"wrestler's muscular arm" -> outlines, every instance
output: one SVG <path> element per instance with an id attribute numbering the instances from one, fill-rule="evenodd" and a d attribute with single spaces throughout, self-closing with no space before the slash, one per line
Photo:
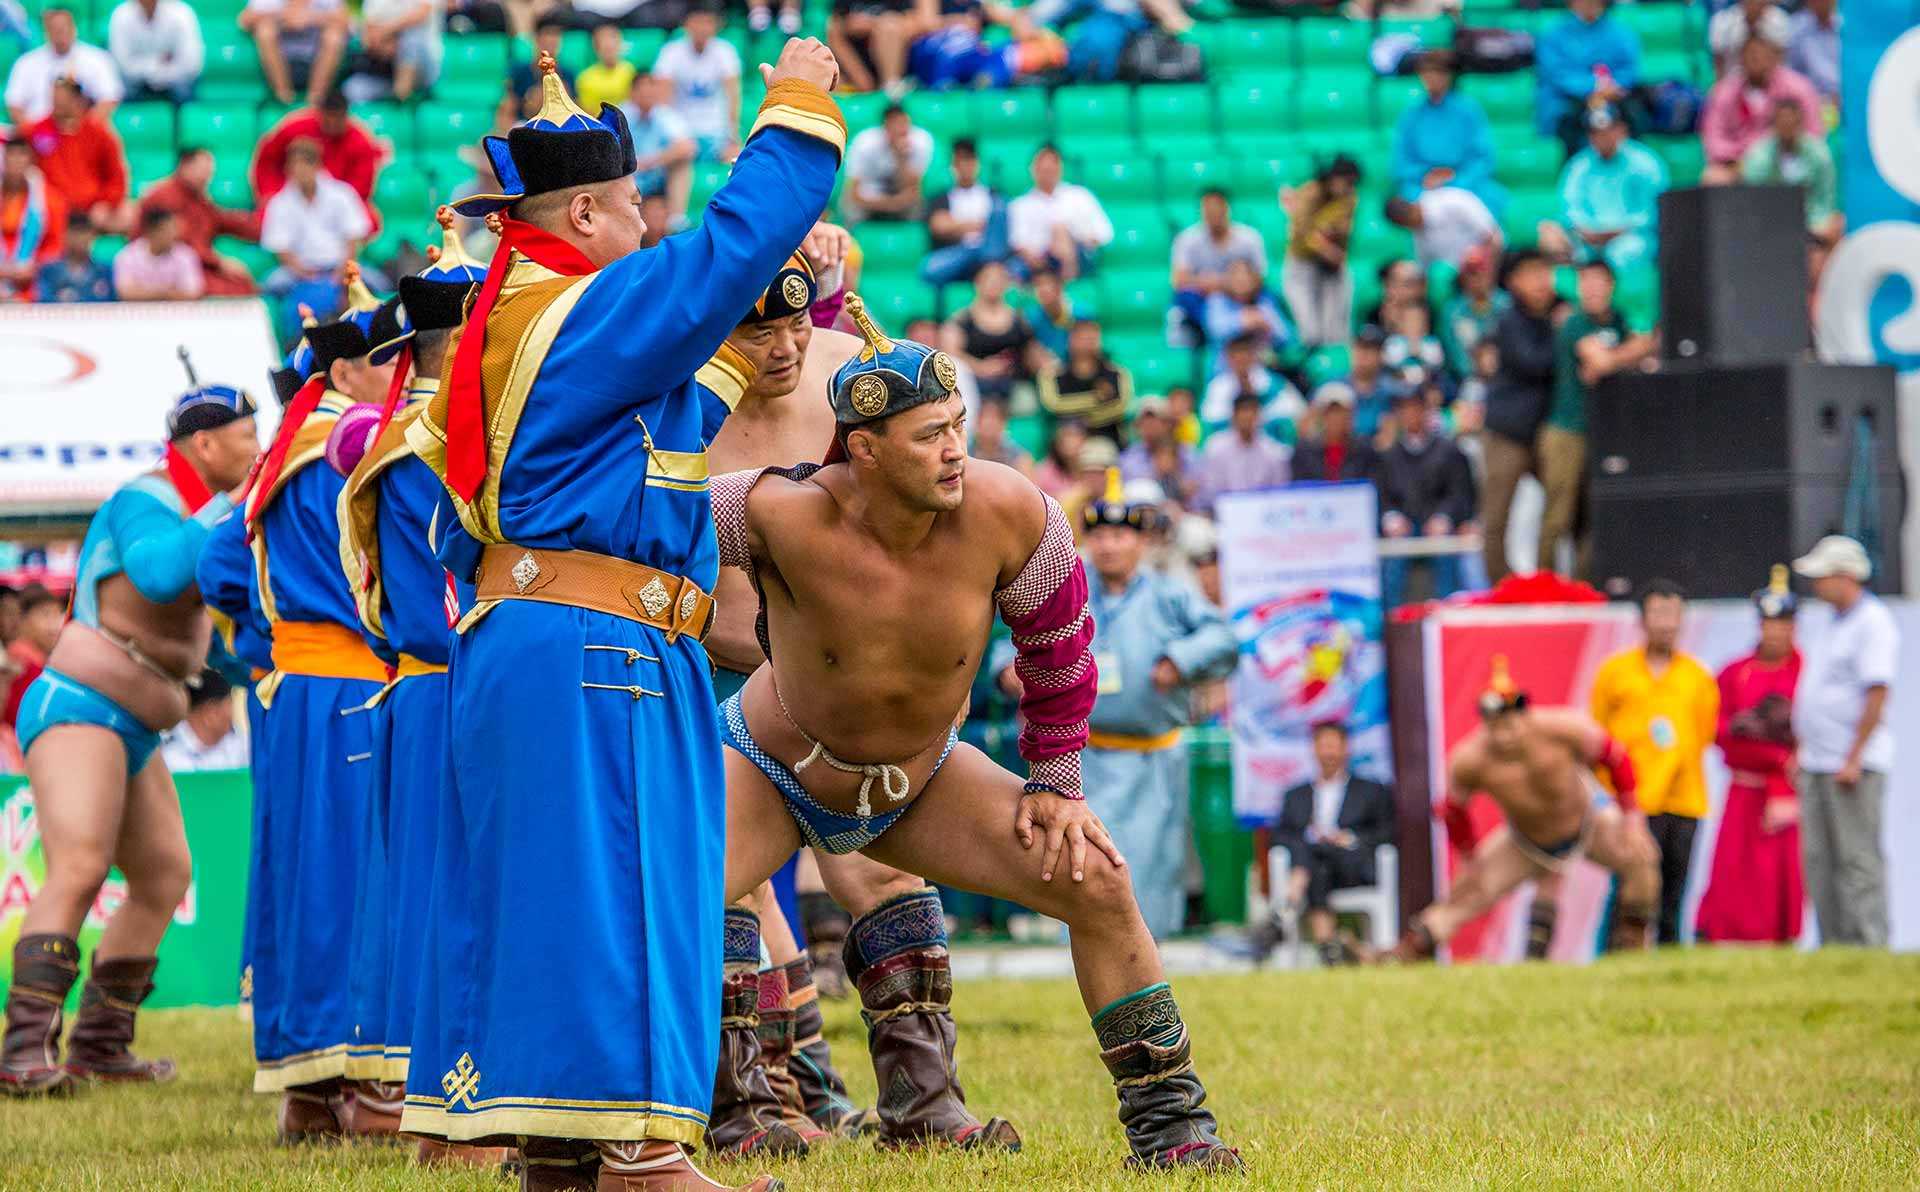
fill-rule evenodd
<path id="1" fill-rule="evenodd" d="M 1563 744 L 1572 751 L 1577 763 L 1599 770 L 1605 770 L 1611 780 L 1616 800 L 1623 810 L 1631 815 L 1638 812 L 1635 777 L 1627 750 L 1590 717 L 1570 709 L 1543 709 L 1535 713 L 1536 721 L 1550 738 Z"/>
<path id="2" fill-rule="evenodd" d="M 1080 752 L 1084 748 L 1097 680 L 1090 648 L 1093 634 L 1084 569 L 1074 548 L 1071 530 L 1059 505 L 1011 468 L 976 460 L 967 467 L 968 508 L 991 519 L 992 540 L 1002 546 L 995 596 L 998 611 L 1011 630 L 1018 655 L 1016 671 L 1022 681 L 1020 753 L 1030 766 L 1029 785 L 1018 804 L 1013 831 L 1026 849 L 1033 849 L 1036 827 L 1046 836 L 1041 865 L 1043 880 L 1050 881 L 1065 848 L 1075 882 L 1083 879 L 1086 847 L 1090 841 L 1120 867 L 1126 863 L 1101 822 L 1085 802 L 1080 783 Z"/>
<path id="3" fill-rule="evenodd" d="M 1449 841 L 1455 849 L 1464 855 L 1471 855 L 1476 844 L 1467 805 L 1482 783 L 1481 770 L 1483 759 L 1477 735 L 1469 738 L 1457 747 L 1449 759 L 1447 788 L 1434 805 L 1435 814 L 1445 827 Z"/>

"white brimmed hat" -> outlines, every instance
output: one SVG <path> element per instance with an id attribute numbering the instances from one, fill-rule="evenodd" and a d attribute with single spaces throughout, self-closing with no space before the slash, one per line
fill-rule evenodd
<path id="1" fill-rule="evenodd" d="M 1816 579 L 1839 575 L 1847 576 L 1863 582 L 1872 576 L 1872 565 L 1865 549 L 1858 541 L 1846 536 L 1831 535 L 1821 539 L 1807 554 L 1795 560 L 1792 565 L 1794 572 L 1805 578 Z"/>

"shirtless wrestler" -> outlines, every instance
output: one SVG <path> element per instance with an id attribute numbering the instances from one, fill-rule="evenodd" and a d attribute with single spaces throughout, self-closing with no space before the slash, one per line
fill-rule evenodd
<path id="1" fill-rule="evenodd" d="M 190 883 L 191 863 L 176 789 L 160 752 L 160 733 L 183 720 L 212 644 L 212 622 L 195 585 L 195 563 L 212 526 L 234 508 L 226 492 L 242 483 L 258 451 L 252 398 L 231 386 L 197 385 L 172 406 L 164 464 L 121 487 L 97 512 L 82 543 L 71 610 L 43 670 L 21 698 L 18 722 L 46 864 L 45 881 L 27 909 L 14 950 L 0 1070 L 0 1092 L 20 1094 L 68 1092 L 77 1080 L 166 1081 L 176 1074 L 171 1060 L 143 1060 L 131 1053 L 137 1009 L 153 989 L 157 947 Z M 59 1058 L 61 1009 L 79 972 L 78 933 L 113 865 L 126 879 L 126 897 L 109 917 L 95 950 L 63 1065 Z"/>
<path id="2" fill-rule="evenodd" d="M 903 1073 L 919 1095 L 885 1101 L 875 1115 L 855 1110 L 831 1061 L 809 960 L 800 950 L 767 885 L 730 914 L 728 941 L 738 955 L 728 959 L 723 996 L 723 1042 L 708 1140 L 719 1150 L 799 1149 L 775 1124 L 784 1123 L 805 1142 L 859 1129 L 875 1116 L 883 1146 L 938 1139 L 969 1146 L 1019 1147 L 1018 1133 L 1005 1121 L 980 1122 L 967 1109 L 953 1065 L 951 1016 L 945 1009 L 875 1025 L 869 1042 L 881 1088 Z M 824 224 L 786 264 L 727 342 L 750 366 L 751 381 L 708 449 L 713 470 L 725 472 L 817 459 L 834 437 L 834 415 L 827 396 L 833 373 L 862 346 L 858 337 L 812 324 L 808 313 L 818 296 L 813 260 L 817 241 L 846 233 Z M 723 567 L 716 590 L 716 622 L 705 643 L 717 666 L 716 694 L 724 701 L 766 660 L 754 628 L 759 599 L 744 571 Z M 857 919 L 850 934 L 865 935 L 866 916 L 889 901 L 925 891 L 925 881 L 856 854 L 818 854 L 819 875 L 830 896 Z M 753 916 L 756 911 L 772 967 L 760 971 Z"/>
<path id="3" fill-rule="evenodd" d="M 1123 861 L 1081 794 L 1078 763 L 1096 687 L 1084 576 L 1063 511 L 1012 469 L 968 459 L 954 363 L 928 346 L 886 338 L 851 295 L 846 308 L 867 341 L 832 380 L 836 432 L 826 466 L 733 473 L 714 481 L 713 498 L 722 564 L 747 569 L 763 597 L 759 637 L 769 660 L 721 710 L 729 796 L 728 895 L 755 890 L 802 842 L 834 854 L 860 853 L 907 873 L 1020 903 L 1067 923 L 1081 992 L 1119 1098 L 1134 1165 L 1240 1170 L 1239 1156 L 1217 1138 L 1183 1024 L 1133 897 Z M 937 895 L 925 889 L 895 898 L 872 911 L 846 951 L 869 1026 L 927 1017 L 921 1007 L 946 1005 L 951 989 Z M 1020 748 L 1032 771 L 1025 782 L 957 739 L 954 728 L 979 665 L 996 608 L 1013 630 L 1025 690 Z M 923 1096 L 906 1071 L 881 1073 L 881 1104 Z M 952 1051 L 951 1029 L 923 1023 L 928 1044 Z"/>
<path id="4" fill-rule="evenodd" d="M 1455 847 L 1472 856 L 1443 901 L 1426 908 L 1389 956 L 1402 962 L 1430 958 L 1464 924 L 1486 912 L 1502 897 L 1528 879 L 1555 878 L 1581 855 L 1620 876 L 1611 947 L 1616 950 L 1648 946 L 1648 927 L 1658 908 L 1659 884 L 1656 847 L 1634 802 L 1634 779 L 1626 751 L 1587 716 L 1569 709 L 1534 709 L 1510 678 L 1504 657 L 1495 657 L 1491 683 L 1479 700 L 1483 724 L 1455 747 L 1449 759 L 1449 791 L 1435 809 Z M 1507 821 L 1475 846 L 1466 806 L 1474 791 L 1485 791 L 1503 809 Z M 1609 795 L 1594 778 L 1593 768 L 1607 769 L 1616 793 Z"/>

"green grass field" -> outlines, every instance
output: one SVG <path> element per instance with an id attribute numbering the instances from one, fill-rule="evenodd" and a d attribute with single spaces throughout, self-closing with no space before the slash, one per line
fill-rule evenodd
<path id="1" fill-rule="evenodd" d="M 1713 1187 L 1876 1188 L 1920 1186 L 1920 957 L 1833 951 L 1815 954 L 1701 950 L 1567 967 L 1321 972 L 1199 977 L 1176 982 L 1223 1129 L 1250 1161 L 1249 1187 Z M 178 1057 L 184 1076 L 168 1089 L 94 1089 L 75 1102 L 0 1104 L 0 1189 L 506 1189 L 486 1174 L 410 1170 L 404 1149 L 360 1145 L 292 1151 L 272 1147 L 272 1101 L 251 1095 L 247 1028 L 229 1011 L 171 1011 L 144 1017 L 142 1049 Z M 913 1189 L 1160 1188 L 1187 1182 L 1121 1174 L 1122 1142 L 1109 1091 L 1074 991 L 1066 982 L 976 982 L 958 987 L 962 1074 L 975 1110 L 1013 1117 L 1026 1137 L 1022 1155 L 883 1155 L 864 1143 L 845 1144 L 779 1169 L 792 1189 Z M 829 1006 L 829 1032 L 856 1093 L 871 1094 L 872 1081 L 854 1008 L 844 1002 Z"/>

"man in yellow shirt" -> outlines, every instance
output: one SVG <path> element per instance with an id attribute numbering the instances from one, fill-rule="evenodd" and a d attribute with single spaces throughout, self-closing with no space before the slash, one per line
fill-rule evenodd
<path id="1" fill-rule="evenodd" d="M 1643 644 L 1606 658 L 1595 676 L 1591 696 L 1592 717 L 1628 750 L 1638 783 L 1638 800 L 1661 855 L 1661 905 L 1657 937 L 1660 944 L 1677 944 L 1696 827 L 1708 810 L 1703 754 L 1716 738 L 1720 695 L 1714 675 L 1698 660 L 1676 648 L 1686 609 L 1684 592 L 1670 581 L 1652 580 L 1638 596 Z"/>
<path id="2" fill-rule="evenodd" d="M 627 101 L 637 70 L 635 64 L 625 59 L 627 45 L 619 25 L 609 22 L 598 25 L 592 32 L 592 43 L 596 59 L 595 64 L 580 71 L 575 81 L 575 90 L 579 104 L 591 113 L 598 113 L 602 104 L 618 107 Z"/>

